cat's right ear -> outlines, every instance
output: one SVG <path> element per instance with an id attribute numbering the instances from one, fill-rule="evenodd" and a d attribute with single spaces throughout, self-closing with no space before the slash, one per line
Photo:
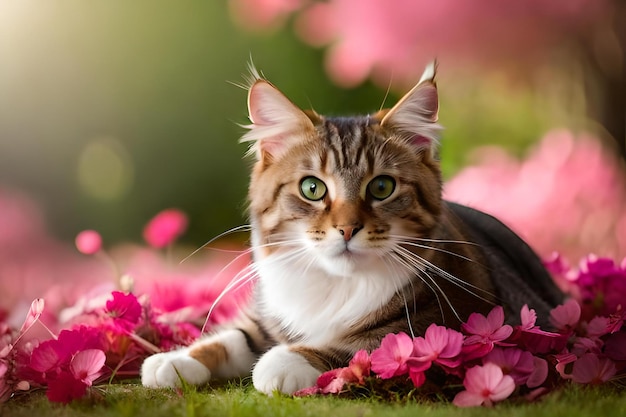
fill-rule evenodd
<path id="1" fill-rule="evenodd" d="M 289 149 L 309 135 L 315 130 L 313 123 L 309 117 L 269 82 L 257 76 L 250 85 L 248 93 L 248 108 L 251 125 L 244 126 L 250 130 L 242 137 L 241 142 L 252 142 L 249 153 L 254 153 L 258 160 L 262 160 L 267 163 L 279 158 Z"/>

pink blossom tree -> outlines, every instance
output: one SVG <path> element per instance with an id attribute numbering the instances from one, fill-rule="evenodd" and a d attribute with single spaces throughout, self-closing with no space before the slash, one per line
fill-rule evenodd
<path id="1" fill-rule="evenodd" d="M 626 151 L 624 117 L 626 90 L 622 68 L 626 46 L 626 5 L 620 0 L 574 0 L 563 2 L 536 0 L 517 1 L 513 0 L 460 2 L 453 0 L 400 0 L 392 2 L 373 0 L 229 0 L 235 20 L 245 29 L 278 28 L 294 14 L 294 29 L 305 42 L 317 47 L 326 47 L 326 67 L 330 76 L 340 85 L 353 86 L 371 78 L 385 88 L 391 79 L 406 84 L 415 82 L 416 70 L 436 56 L 446 68 L 475 68 L 482 73 L 502 70 L 529 79 L 536 78 L 539 68 L 552 70 L 551 80 L 570 76 L 573 68 L 584 75 L 579 80 L 584 86 L 590 116 L 606 128 L 624 156 Z"/>

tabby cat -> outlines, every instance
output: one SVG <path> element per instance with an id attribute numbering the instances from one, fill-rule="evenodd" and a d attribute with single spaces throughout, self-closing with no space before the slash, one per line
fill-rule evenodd
<path id="1" fill-rule="evenodd" d="M 256 281 L 253 300 L 236 321 L 187 347 L 151 356 L 142 365 L 142 384 L 151 387 L 179 386 L 181 378 L 192 384 L 250 375 L 256 389 L 269 394 L 276 390 L 287 394 L 314 385 L 321 372 L 345 365 L 358 349 L 375 349 L 385 334 L 403 332 L 419 336 L 433 322 L 457 329 L 472 311 L 486 313 L 496 304 L 504 305 L 508 317 L 517 317 L 523 304 L 529 304 L 542 318 L 563 297 L 532 250 L 516 235 L 496 219 L 481 212 L 442 200 L 442 182 L 436 147 L 439 130 L 435 63 L 428 65 L 419 83 L 392 108 L 361 117 L 328 117 L 300 109 L 253 69 L 248 94 L 249 130 L 241 140 L 251 143 L 250 153 L 256 156 L 249 188 L 251 239 L 254 261 L 252 267 Z"/>

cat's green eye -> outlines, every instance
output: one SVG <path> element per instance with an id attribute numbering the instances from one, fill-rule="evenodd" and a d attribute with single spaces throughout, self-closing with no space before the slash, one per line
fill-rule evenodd
<path id="1" fill-rule="evenodd" d="M 300 190 L 303 197 L 309 200 L 314 201 L 318 201 L 322 199 L 326 194 L 327 188 L 323 181 L 315 177 L 310 176 L 303 179 L 300 184 Z"/>
<path id="2" fill-rule="evenodd" d="M 382 175 L 375 178 L 368 183 L 367 189 L 370 195 L 375 199 L 379 200 L 383 200 L 387 198 L 392 194 L 395 189 L 395 180 L 391 177 L 386 175 Z"/>

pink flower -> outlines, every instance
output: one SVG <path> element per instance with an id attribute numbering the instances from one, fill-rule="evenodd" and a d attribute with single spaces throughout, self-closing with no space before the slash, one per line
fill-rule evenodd
<path id="1" fill-rule="evenodd" d="M 500 306 L 495 306 L 486 317 L 478 313 L 472 313 L 469 317 L 467 323 L 463 323 L 461 327 L 464 332 L 469 335 L 465 340 L 463 350 L 466 360 L 483 356 L 492 350 L 494 345 L 507 345 L 503 341 L 507 339 L 513 332 L 513 328 L 509 325 L 504 325 L 504 309 Z"/>
<path id="2" fill-rule="evenodd" d="M 441 326 L 432 323 L 426 330 L 424 337 L 418 337 L 413 340 L 414 348 L 412 357 L 407 360 L 409 371 L 409 376 L 415 387 L 420 387 L 427 380 L 424 372 L 430 368 L 433 362 L 437 363 L 447 370 L 458 367 L 461 363 L 460 355 L 463 344 L 463 335 L 457 331 Z"/>
<path id="3" fill-rule="evenodd" d="M 463 336 L 460 332 L 441 326 L 432 323 L 426 330 L 424 337 L 418 337 L 413 340 L 414 348 L 413 356 L 417 361 L 424 362 L 435 362 L 446 367 L 453 368 L 459 366 L 461 362 L 460 355 L 463 344 Z"/>
<path id="4" fill-rule="evenodd" d="M 149 222 L 144 229 L 143 234 L 144 238 L 149 245 L 156 248 L 162 248 L 167 246 L 185 232 L 188 222 L 187 217 L 183 212 L 177 209 L 168 209 L 160 212 L 153 218 Z"/>
<path id="5" fill-rule="evenodd" d="M 106 311 L 117 321 L 115 322 L 121 325 L 128 330 L 134 327 L 138 322 L 141 316 L 142 309 L 136 297 L 132 294 L 127 294 L 117 291 L 112 292 L 113 299 L 106 302 Z"/>
<path id="6" fill-rule="evenodd" d="M 541 330 L 535 323 L 537 318 L 536 313 L 533 309 L 529 309 L 527 305 L 523 305 L 520 315 L 521 321 L 521 325 L 515 328 L 516 332 L 512 339 L 515 340 L 526 349 L 532 353 L 547 353 L 553 351 L 560 351 L 566 346 L 568 338 L 566 334 L 553 333 Z"/>
<path id="7" fill-rule="evenodd" d="M 483 363 L 492 363 L 499 366 L 505 375 L 510 375 L 514 380 L 516 385 L 524 385 L 534 370 L 534 365 L 533 356 L 530 352 L 524 351 L 518 348 L 500 348 L 496 347 L 483 358 Z"/>
<path id="8" fill-rule="evenodd" d="M 466 390 L 458 393 L 453 400 L 454 404 L 461 407 L 467 407 L 483 405 L 490 406 L 495 402 L 501 401 L 509 397 L 515 389 L 515 383 L 512 377 L 508 375 L 504 375 L 500 367 L 492 363 L 488 363 L 482 366 L 476 366 L 467 370 L 463 383 Z"/>
<path id="9" fill-rule="evenodd" d="M 581 293 L 582 303 L 585 308 L 584 318 L 598 314 L 607 315 L 614 312 L 621 305 L 626 305 L 626 269 L 621 265 L 617 265 L 613 259 L 607 258 L 602 258 L 591 254 L 581 261 L 576 281 Z"/>
<path id="10" fill-rule="evenodd" d="M 343 391 L 346 384 L 351 383 L 360 384 L 364 384 L 364 378 L 370 374 L 370 359 L 368 353 L 364 350 L 358 350 L 355 354 L 348 367 L 334 369 L 324 373 L 319 377 L 315 386 L 297 391 L 294 396 L 305 396 L 317 394 L 325 394 L 338 393 Z"/>
<path id="11" fill-rule="evenodd" d="M 91 230 L 84 230 L 77 235 L 75 239 L 75 244 L 78 250 L 82 253 L 88 255 L 92 255 L 100 251 L 102 247 L 102 240 L 101 236 L 97 231 Z"/>
<path id="12" fill-rule="evenodd" d="M 517 385 L 523 385 L 533 369 L 533 355 L 516 347 L 506 348 L 495 347 L 492 351 L 487 354 L 483 359 L 483 363 L 493 363 L 499 366 L 505 375 L 511 375 Z"/>
<path id="13" fill-rule="evenodd" d="M 101 375 L 101 370 L 105 362 L 105 353 L 101 350 L 102 342 L 97 328 L 81 326 L 75 329 L 62 331 L 57 338 L 43 342 L 33 350 L 29 365 L 30 372 L 33 376 L 33 380 L 48 387 L 47 395 L 50 401 L 66 403 L 83 396 L 96 378 Z"/>
<path id="14" fill-rule="evenodd" d="M 574 381 L 581 384 L 599 384 L 607 381 L 615 375 L 617 370 L 614 362 L 607 358 L 602 358 L 595 354 L 591 353 L 587 353 L 574 362 L 573 368 L 571 376 Z"/>
<path id="15" fill-rule="evenodd" d="M 351 382 L 356 382 L 362 384 L 364 383 L 364 378 L 370 375 L 371 361 L 367 351 L 363 350 L 358 350 L 355 354 L 353 358 L 349 363 L 348 369 L 349 369 L 354 377 L 355 381 Z"/>
<path id="16" fill-rule="evenodd" d="M 577 326 L 581 315 L 581 309 L 579 303 L 573 299 L 569 299 L 562 305 L 560 305 L 551 310 L 550 315 L 550 323 L 561 332 L 568 333 Z"/>
<path id="17" fill-rule="evenodd" d="M 64 330 L 59 334 L 58 338 L 45 341 L 40 344 L 34 349 L 30 358 L 30 366 L 33 370 L 42 374 L 43 379 L 48 378 L 51 374 L 58 374 L 63 368 L 68 367 L 73 357 L 77 352 L 90 349 L 101 349 L 103 345 L 99 329 L 91 327 L 82 326 L 71 330 Z"/>
<path id="18" fill-rule="evenodd" d="M 371 370 L 377 374 L 380 378 L 387 379 L 396 376 L 408 374 L 408 369 L 407 360 L 411 357 L 414 347 L 413 342 L 407 334 L 402 333 L 396 334 L 388 334 L 382 339 L 380 347 L 374 350 L 371 354 Z"/>

